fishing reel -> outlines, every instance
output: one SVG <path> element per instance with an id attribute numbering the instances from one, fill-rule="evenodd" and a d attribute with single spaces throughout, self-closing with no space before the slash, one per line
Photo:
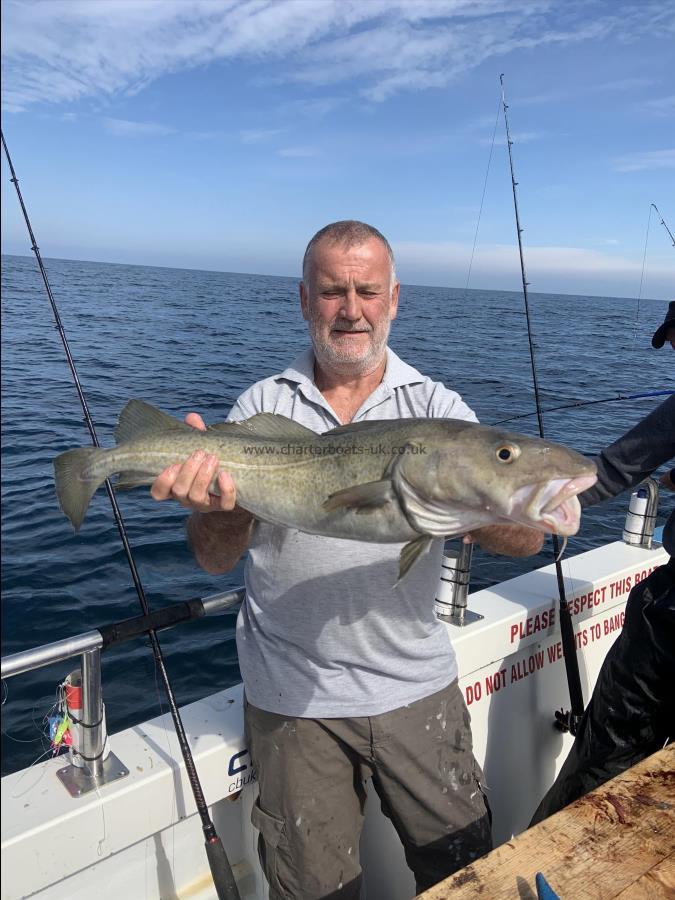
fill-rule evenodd
<path id="1" fill-rule="evenodd" d="M 554 727 L 563 734 L 569 732 L 572 736 L 576 736 L 582 717 L 573 713 L 569 710 L 565 711 L 561 708 L 560 710 L 556 710 L 554 714 L 555 716 Z"/>

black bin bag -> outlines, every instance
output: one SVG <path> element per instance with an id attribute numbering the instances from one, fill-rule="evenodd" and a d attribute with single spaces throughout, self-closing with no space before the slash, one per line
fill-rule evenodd
<path id="1" fill-rule="evenodd" d="M 590 702 L 584 713 L 572 748 L 556 780 L 536 810 L 530 825 L 536 824 L 658 750 L 675 738 L 675 559 L 671 558 L 668 564 L 659 567 L 630 591 L 623 628 L 604 661 Z"/>

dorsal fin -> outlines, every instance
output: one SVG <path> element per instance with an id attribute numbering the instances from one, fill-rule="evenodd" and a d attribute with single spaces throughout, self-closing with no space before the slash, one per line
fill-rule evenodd
<path id="1" fill-rule="evenodd" d="M 190 426 L 167 414 L 155 407 L 143 401 L 136 399 L 132 399 L 126 404 L 119 417 L 118 423 L 114 431 L 115 440 L 119 444 L 132 440 L 145 433 L 170 430 L 191 432 L 194 430 Z"/>
<path id="2" fill-rule="evenodd" d="M 270 439 L 303 440 L 317 437 L 316 432 L 280 414 L 268 413 L 259 413 L 237 424 L 256 436 Z"/>
<path id="3" fill-rule="evenodd" d="M 217 432 L 232 433 L 240 435 L 245 433 L 244 422 L 234 421 L 230 422 L 226 421 L 209 425 L 207 427 L 207 432 L 212 432 L 219 433 Z"/>
<path id="4" fill-rule="evenodd" d="M 322 434 L 322 437 L 345 434 L 345 433 L 365 431 L 372 429 L 376 429 L 381 430 L 384 425 L 390 425 L 394 424 L 393 420 L 367 420 L 354 423 L 354 422 L 338 426 Z"/>

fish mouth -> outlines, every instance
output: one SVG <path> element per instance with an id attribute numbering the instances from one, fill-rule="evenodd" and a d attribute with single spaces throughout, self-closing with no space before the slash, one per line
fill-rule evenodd
<path id="1" fill-rule="evenodd" d="M 518 491 L 515 500 L 515 507 L 519 499 L 523 499 L 523 513 L 531 525 L 545 531 L 559 534 L 566 537 L 576 534 L 579 528 L 581 508 L 577 495 L 591 487 L 597 480 L 597 474 L 589 474 L 570 478 L 552 479 L 542 484 L 528 486 Z"/>

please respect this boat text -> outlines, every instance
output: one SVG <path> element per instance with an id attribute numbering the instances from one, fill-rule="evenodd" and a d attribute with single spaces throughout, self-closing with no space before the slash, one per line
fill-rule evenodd
<path id="1" fill-rule="evenodd" d="M 558 641 L 543 648 L 534 650 L 527 656 L 499 669 L 479 680 L 463 686 L 467 706 L 477 703 L 508 686 L 534 674 L 548 666 L 564 659 L 562 641 Z M 567 603 L 571 616 L 579 616 L 586 612 L 585 620 L 592 611 L 606 602 L 620 599 L 652 572 L 656 565 L 635 571 L 618 579 L 609 580 L 589 590 L 572 597 Z M 620 630 L 624 625 L 625 613 L 623 609 L 616 612 L 611 612 L 597 621 L 589 622 L 575 630 L 575 642 L 577 650 L 599 641 Z M 509 640 L 511 644 L 539 633 L 550 633 L 556 625 L 558 611 L 554 605 L 547 609 L 526 617 L 509 626 Z"/>

